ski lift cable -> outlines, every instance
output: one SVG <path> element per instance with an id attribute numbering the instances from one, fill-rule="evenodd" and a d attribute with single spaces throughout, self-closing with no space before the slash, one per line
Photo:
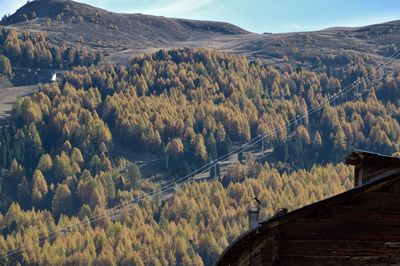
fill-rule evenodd
<path id="1" fill-rule="evenodd" d="M 46 237 L 44 236 L 40 237 L 37 241 L 8 250 L 2 253 L 8 257 L 9 257 L 22 251 L 32 246 L 43 243 L 54 238 L 63 231 L 64 233 L 66 228 L 70 229 L 76 226 L 81 226 L 101 219 L 106 217 L 106 215 L 109 216 L 106 211 L 105 215 L 98 215 L 86 220 L 87 222 L 82 221 L 72 225 L 62 228 Z M 305 116 L 313 113 L 323 108 L 327 104 L 340 97 L 348 93 L 353 89 L 354 89 L 356 84 L 361 82 L 354 82 L 338 94 L 328 98 L 324 101 L 313 108 L 309 109 L 305 112 L 298 118 L 298 117 L 293 121 L 289 123 L 283 127 L 279 126 L 275 128 L 272 132 L 278 132 L 283 129 L 288 128 L 293 124 L 305 117 Z M 261 141 L 268 136 L 268 132 L 267 134 L 261 134 L 255 137 L 246 143 L 242 145 L 237 149 L 226 154 L 217 159 L 224 158 L 233 154 L 237 154 L 242 147 L 247 145 L 255 140 L 259 138 L 256 142 L 252 143 L 251 146 L 243 147 L 246 149 L 253 146 L 257 144 Z M 187 175 L 178 180 L 185 180 L 181 183 L 177 184 L 175 180 L 173 184 L 177 186 L 178 188 L 183 185 L 187 182 L 191 180 L 190 178 L 193 174 L 197 175 L 198 171 L 206 171 L 210 169 L 214 166 L 209 163 Z M 150 198 L 159 193 L 165 188 L 170 186 L 172 184 L 162 187 L 155 192 L 149 193 L 137 200 L 132 201 L 132 200 L 126 201 L 129 203 L 128 208 L 130 208 L 136 204 L 143 201 L 147 198 Z M 384 66 L 393 62 L 400 54 L 400 49 L 399 49 L 384 63 L 379 64 L 378 70 L 382 70 Z M 120 212 L 120 209 L 110 213 Z M 365 76 L 368 77 L 372 76 L 372 74 Z M 384 79 L 381 76 L 378 80 Z M 208 167 L 208 169 L 203 169 Z"/>

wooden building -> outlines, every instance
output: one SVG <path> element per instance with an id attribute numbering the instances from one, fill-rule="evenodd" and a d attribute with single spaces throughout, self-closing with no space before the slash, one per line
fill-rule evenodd
<path id="1" fill-rule="evenodd" d="M 400 265 L 400 159 L 362 151 L 355 151 L 346 158 L 346 162 L 355 166 L 355 187 L 348 191 L 288 213 L 281 214 L 261 223 L 240 237 L 226 249 L 217 261 L 217 265 L 221 266 L 228 265 Z"/>

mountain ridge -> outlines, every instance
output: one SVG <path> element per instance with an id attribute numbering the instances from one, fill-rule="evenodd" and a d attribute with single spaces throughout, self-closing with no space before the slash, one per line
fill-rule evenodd
<path id="1" fill-rule="evenodd" d="M 36 19 L 51 19 L 55 22 L 60 21 L 67 24 L 82 24 L 89 23 L 126 33 L 143 33 L 143 31 L 155 31 L 158 26 L 159 32 L 162 36 L 161 28 L 166 33 L 175 35 L 176 39 L 182 40 L 189 36 L 188 31 L 196 31 L 206 34 L 215 34 L 228 35 L 245 34 L 249 32 L 234 25 L 223 22 L 206 21 L 175 18 L 170 18 L 159 16 L 148 15 L 137 13 L 132 14 L 111 12 L 100 8 L 91 6 L 87 4 L 80 3 L 69 0 L 36 0 L 27 3 L 10 16 L 3 21 L 5 25 L 33 23 Z M 172 35 L 171 39 L 174 39 Z"/>
<path id="2" fill-rule="evenodd" d="M 252 33 L 230 23 L 172 18 L 140 14 L 115 13 L 99 8 L 69 0 L 36 0 L 26 4 L 15 13 L 3 21 L 3 25 L 7 28 L 21 32 L 45 32 L 49 40 L 56 44 L 62 45 L 66 43 L 77 46 L 85 46 L 94 50 L 102 50 L 106 55 L 108 61 L 127 63 L 132 56 L 156 51 L 162 49 L 171 49 L 187 47 L 192 48 L 205 48 L 238 54 L 246 54 L 251 60 L 260 59 L 269 64 L 316 64 L 315 58 L 339 54 L 343 50 L 369 56 L 381 63 L 389 55 L 396 41 L 400 39 L 400 20 L 354 28 L 348 27 L 335 27 L 317 31 L 270 34 L 262 34 Z"/>

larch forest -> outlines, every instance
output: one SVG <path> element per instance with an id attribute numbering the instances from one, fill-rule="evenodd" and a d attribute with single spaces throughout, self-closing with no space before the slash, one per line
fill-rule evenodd
<path id="1" fill-rule="evenodd" d="M 293 210 L 352 188 L 353 169 L 343 163 L 343 157 L 354 147 L 400 156 L 400 71 L 381 68 L 374 58 L 343 49 L 336 53 L 318 56 L 298 54 L 298 58 L 310 61 L 311 65 L 283 63 L 278 65 L 268 64 L 247 55 L 193 47 L 179 47 L 132 55 L 126 65 L 106 60 L 104 51 L 68 43 L 61 45 L 54 43 L 42 32 L 18 31 L 5 27 L 0 30 L 0 78 L 11 80 L 18 68 L 62 70 L 60 82 L 40 82 L 37 91 L 26 97 L 19 97 L 13 105 L 10 116 L 2 122 L 0 130 L 0 265 L 212 265 L 224 249 L 248 228 L 247 216 L 248 202 L 256 195 L 261 203 L 261 219 L 266 219 L 283 207 Z M 248 152 L 240 152 L 238 160 L 226 167 L 223 178 L 192 180 L 181 178 L 231 152 L 260 135 L 266 135 L 265 144 L 271 152 L 265 160 L 254 160 Z M 151 155 L 155 162 L 145 172 L 141 166 L 128 158 L 125 154 Z M 357 92 L 343 93 L 345 88 L 358 83 Z M 393 54 L 398 46 L 388 46 L 387 55 Z M 117 206 L 122 207 L 110 216 L 110 210 Z M 36 14 L 28 14 L 25 20 L 35 19 Z M 175 185 L 163 190 L 163 184 Z"/>

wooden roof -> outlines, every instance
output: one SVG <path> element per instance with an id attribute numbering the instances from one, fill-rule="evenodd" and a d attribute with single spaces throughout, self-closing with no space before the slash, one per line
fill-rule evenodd
<path id="1" fill-rule="evenodd" d="M 364 163 L 370 165 L 379 165 L 380 167 L 384 167 L 384 165 L 389 164 L 399 164 L 400 166 L 400 158 L 381 154 L 368 152 L 369 151 L 359 150 L 353 150 L 345 159 L 346 164 L 353 165 L 357 165 L 360 163 Z"/>
<path id="2" fill-rule="evenodd" d="M 345 192 L 290 212 L 277 217 L 273 217 L 270 219 L 260 223 L 258 228 L 253 229 L 246 232 L 239 237 L 227 247 L 217 260 L 216 265 L 233 265 L 239 258 L 243 252 L 260 240 L 270 237 L 272 229 L 298 218 L 314 213 L 326 206 L 344 202 L 355 198 L 367 193 L 390 185 L 400 181 L 400 169 L 399 171 L 385 177 L 352 189 Z M 346 163 L 352 165 L 356 164 L 361 160 L 365 162 L 386 162 L 395 163 L 400 165 L 400 160 L 399 158 L 382 155 L 365 151 L 356 150 L 346 157 Z"/>

